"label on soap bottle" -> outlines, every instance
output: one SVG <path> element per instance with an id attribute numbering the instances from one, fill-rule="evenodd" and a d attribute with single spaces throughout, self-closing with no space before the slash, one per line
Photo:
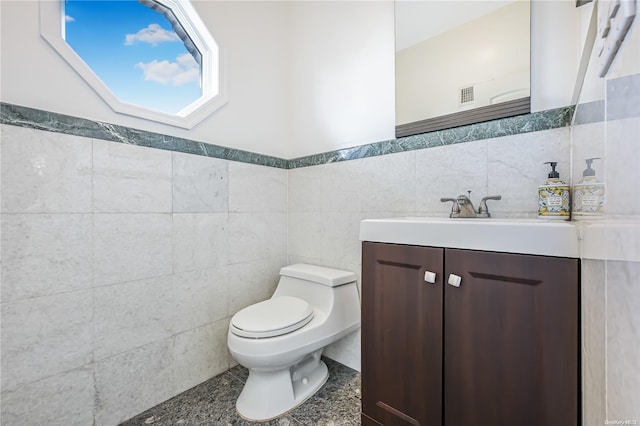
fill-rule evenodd
<path id="1" fill-rule="evenodd" d="M 598 196 L 594 195 L 590 195 L 584 194 L 582 197 L 582 205 L 584 210 L 589 211 L 590 211 L 597 208 L 598 206 Z"/>
<path id="2" fill-rule="evenodd" d="M 570 191 L 569 187 L 561 182 L 558 184 L 550 184 L 539 187 L 539 194 L 538 217 L 554 219 L 552 218 L 569 219 L 570 215 Z"/>
<path id="3" fill-rule="evenodd" d="M 562 206 L 563 200 L 562 196 L 558 195 L 549 195 L 547 198 L 547 202 L 546 204 L 549 210 L 554 210 L 552 211 L 559 210 Z"/>
<path id="4" fill-rule="evenodd" d="M 574 194 L 573 196 L 574 200 L 573 212 L 578 216 L 602 216 L 605 212 L 605 188 L 603 183 L 590 183 L 586 184 L 583 183 L 575 185 Z"/>

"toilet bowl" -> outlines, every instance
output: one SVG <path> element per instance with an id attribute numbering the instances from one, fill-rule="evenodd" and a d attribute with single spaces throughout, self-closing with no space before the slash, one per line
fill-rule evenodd
<path id="1" fill-rule="evenodd" d="M 237 412 L 245 419 L 259 421 L 270 420 L 300 405 L 322 387 L 328 377 L 328 369 L 320 357 L 325 347 L 359 328 L 360 324 L 360 306 L 355 273 L 306 264 L 297 264 L 282 268 L 278 285 L 271 299 L 247 307 L 236 313 L 231 319 L 228 335 L 228 348 L 235 360 L 249 370 L 249 376 L 236 403 Z"/>

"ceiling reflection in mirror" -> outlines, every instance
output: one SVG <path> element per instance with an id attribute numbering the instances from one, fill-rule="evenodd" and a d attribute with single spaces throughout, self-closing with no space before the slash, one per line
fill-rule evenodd
<path id="1" fill-rule="evenodd" d="M 396 0 L 396 133 L 397 137 L 530 112 L 530 4 L 529 0 L 503 1 L 469 0 L 465 1 Z"/>

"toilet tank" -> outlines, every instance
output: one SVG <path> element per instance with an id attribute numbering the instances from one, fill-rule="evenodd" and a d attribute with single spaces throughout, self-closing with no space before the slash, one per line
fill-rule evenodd
<path id="1" fill-rule="evenodd" d="M 307 264 L 296 264 L 284 267 L 280 271 L 280 280 L 272 297 L 281 296 L 293 296 L 305 300 L 315 308 L 319 309 L 327 314 L 333 310 L 337 298 L 345 298 L 352 299 L 354 293 L 357 297 L 356 273 Z M 351 300 L 346 303 L 351 304 Z"/>
<path id="2" fill-rule="evenodd" d="M 279 275 L 297 278 L 332 287 L 357 281 L 357 275 L 352 272 L 334 269 L 320 266 L 305 264 L 295 264 L 281 268 Z"/>

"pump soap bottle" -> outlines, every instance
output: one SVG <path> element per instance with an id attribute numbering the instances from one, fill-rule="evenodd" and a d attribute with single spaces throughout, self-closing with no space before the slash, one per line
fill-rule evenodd
<path id="1" fill-rule="evenodd" d="M 574 199 L 573 212 L 578 216 L 599 216 L 604 215 L 605 205 L 605 190 L 604 183 L 598 182 L 595 170 L 591 168 L 593 161 L 602 158 L 594 157 L 585 160 L 587 167 L 583 172 L 583 176 L 582 181 L 574 186 L 573 201 Z"/>
<path id="2" fill-rule="evenodd" d="M 548 175 L 548 179 L 544 185 L 539 186 L 538 191 L 539 196 L 538 217 L 545 219 L 553 219 L 570 220 L 570 188 L 567 184 L 560 180 L 560 175 L 555 169 L 558 162 L 547 162 L 543 164 L 550 164 L 552 170 Z"/>

